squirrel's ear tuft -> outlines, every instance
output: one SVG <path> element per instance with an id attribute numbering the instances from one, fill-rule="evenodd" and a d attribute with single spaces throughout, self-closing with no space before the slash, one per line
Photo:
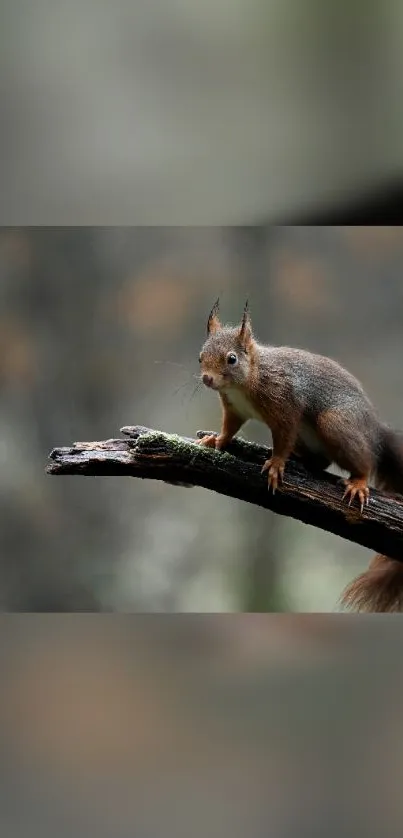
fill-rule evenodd
<path id="1" fill-rule="evenodd" d="M 215 303 L 210 313 L 207 324 L 207 334 L 209 335 L 217 331 L 221 326 L 221 324 L 218 316 L 219 306 L 219 297 Z"/>
<path id="2" fill-rule="evenodd" d="M 252 338 L 252 329 L 250 316 L 249 312 L 248 301 L 246 301 L 243 314 L 239 335 L 240 340 L 243 346 L 247 347 L 250 342 Z"/>

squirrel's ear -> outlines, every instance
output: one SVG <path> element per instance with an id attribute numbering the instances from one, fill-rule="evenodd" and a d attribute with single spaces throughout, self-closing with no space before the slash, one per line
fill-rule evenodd
<path id="1" fill-rule="evenodd" d="M 220 321 L 218 317 L 219 303 L 219 299 L 217 299 L 210 313 L 207 324 L 207 333 L 208 335 L 217 331 L 221 326 Z"/>
<path id="2" fill-rule="evenodd" d="M 243 314 L 239 335 L 240 340 L 243 346 L 247 347 L 250 342 L 252 338 L 252 329 L 250 316 L 249 314 L 248 301 L 246 301 Z"/>

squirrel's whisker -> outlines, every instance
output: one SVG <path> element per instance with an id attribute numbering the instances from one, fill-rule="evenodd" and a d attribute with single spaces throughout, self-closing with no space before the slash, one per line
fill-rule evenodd
<path id="1" fill-rule="evenodd" d="M 159 364 L 161 365 L 165 364 L 178 367 L 182 369 L 184 369 L 188 371 L 186 365 L 183 364 L 178 362 L 174 362 L 169 360 L 154 360 L 154 364 Z"/>

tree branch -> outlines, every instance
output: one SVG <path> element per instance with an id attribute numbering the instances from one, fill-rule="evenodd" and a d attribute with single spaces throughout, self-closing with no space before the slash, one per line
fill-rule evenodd
<path id="1" fill-rule="evenodd" d="M 94 476 L 109 475 L 121 475 L 158 480 L 186 486 L 198 486 L 269 509 L 278 514 L 288 516 L 394 558 L 403 560 L 403 503 L 372 489 L 369 505 L 361 516 L 357 505 L 348 506 L 342 499 L 343 493 L 339 477 L 323 472 L 318 476 L 308 472 L 297 459 L 290 459 L 286 466 L 283 487 L 274 494 L 267 489 L 267 477 L 261 475 L 261 466 L 271 454 L 271 449 L 237 438 L 224 453 L 196 445 L 195 440 L 168 434 L 139 426 L 121 428 L 128 439 L 112 439 L 100 442 L 75 443 L 72 447 L 56 448 L 50 454 L 51 464 L 46 467 L 49 474 L 77 474 Z M 200 438 L 205 432 L 198 432 Z"/>

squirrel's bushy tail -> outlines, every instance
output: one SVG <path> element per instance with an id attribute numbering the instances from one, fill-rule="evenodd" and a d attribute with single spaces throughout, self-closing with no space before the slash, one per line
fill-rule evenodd
<path id="1" fill-rule="evenodd" d="M 341 598 L 341 604 L 345 607 L 355 611 L 374 612 L 399 612 L 403 610 L 403 562 L 392 559 L 382 555 L 376 555 L 370 564 L 368 570 L 356 578 L 348 585 Z"/>
<path id="2" fill-rule="evenodd" d="M 368 569 L 349 584 L 341 597 L 341 604 L 345 607 L 356 611 L 375 612 L 403 612 L 403 562 L 378 554 L 371 562 Z M 392 494 L 403 494 L 403 437 L 387 428 L 382 427 L 381 432 L 377 466 L 376 484 L 381 489 Z"/>

